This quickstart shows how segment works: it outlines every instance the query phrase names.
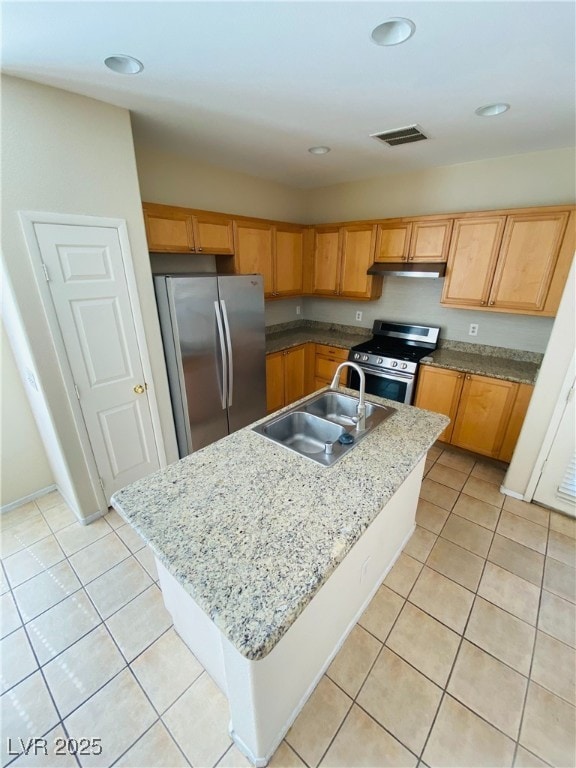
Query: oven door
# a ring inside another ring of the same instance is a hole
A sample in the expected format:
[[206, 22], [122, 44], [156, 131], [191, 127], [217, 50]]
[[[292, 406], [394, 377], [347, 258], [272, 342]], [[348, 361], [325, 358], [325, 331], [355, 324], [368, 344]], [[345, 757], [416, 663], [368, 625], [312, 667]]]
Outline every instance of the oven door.
[[[412, 402], [415, 378], [414, 374], [410, 374], [387, 370], [378, 369], [365, 366], [361, 366], [365, 376], [365, 393], [374, 395], [398, 402], [409, 404]], [[348, 387], [359, 391], [359, 375], [354, 369], [350, 368], [348, 378]]]

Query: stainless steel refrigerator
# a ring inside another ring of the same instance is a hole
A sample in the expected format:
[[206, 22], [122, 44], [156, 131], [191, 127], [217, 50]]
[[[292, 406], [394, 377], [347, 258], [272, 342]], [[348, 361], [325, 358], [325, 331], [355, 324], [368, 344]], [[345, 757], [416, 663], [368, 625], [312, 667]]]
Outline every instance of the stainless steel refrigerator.
[[179, 453], [183, 457], [266, 415], [264, 295], [261, 275], [224, 276], [204, 275], [159, 275], [154, 278], [156, 296], [164, 347]]

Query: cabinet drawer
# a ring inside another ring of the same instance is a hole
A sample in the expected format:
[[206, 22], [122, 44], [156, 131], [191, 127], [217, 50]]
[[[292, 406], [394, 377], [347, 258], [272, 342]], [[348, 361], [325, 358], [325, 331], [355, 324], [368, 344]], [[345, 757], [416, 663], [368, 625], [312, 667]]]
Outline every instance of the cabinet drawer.
[[333, 347], [326, 345], [316, 344], [316, 354], [332, 358], [341, 362], [347, 360], [348, 356], [348, 350], [337, 347]]

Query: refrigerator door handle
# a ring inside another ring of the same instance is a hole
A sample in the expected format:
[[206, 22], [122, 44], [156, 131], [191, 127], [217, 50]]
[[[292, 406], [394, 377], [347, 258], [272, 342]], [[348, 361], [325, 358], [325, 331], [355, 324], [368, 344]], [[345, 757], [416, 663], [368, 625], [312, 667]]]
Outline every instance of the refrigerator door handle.
[[226, 409], [228, 374], [228, 369], [227, 360], [224, 343], [224, 332], [220, 310], [218, 301], [214, 301], [214, 306], [218, 331], [220, 352], [221, 356], [222, 372], [222, 389], [220, 395], [222, 410]]
[[231, 337], [225, 301], [220, 298], [220, 303], [224, 324], [225, 334], [227, 346], [228, 360], [228, 407], [232, 407], [233, 395], [233, 385], [234, 381], [233, 372], [233, 359]]

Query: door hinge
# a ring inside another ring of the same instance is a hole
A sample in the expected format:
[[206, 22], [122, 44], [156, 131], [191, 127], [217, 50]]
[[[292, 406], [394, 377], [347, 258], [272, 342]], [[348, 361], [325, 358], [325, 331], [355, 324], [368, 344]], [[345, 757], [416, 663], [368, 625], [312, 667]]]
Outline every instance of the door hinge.
[[570, 402], [571, 399], [574, 395], [575, 391], [575, 387], [573, 385], [567, 393], [566, 402]]
[[50, 282], [50, 278], [47, 266], [46, 265], [43, 261], [42, 263], [42, 268], [47, 282]]
[[105, 492], [104, 482], [102, 478], [99, 476], [98, 478], [100, 486], [101, 486], [103, 492]]
[[74, 381], [74, 389], [78, 400], [80, 401], [80, 394], [78, 386]]

